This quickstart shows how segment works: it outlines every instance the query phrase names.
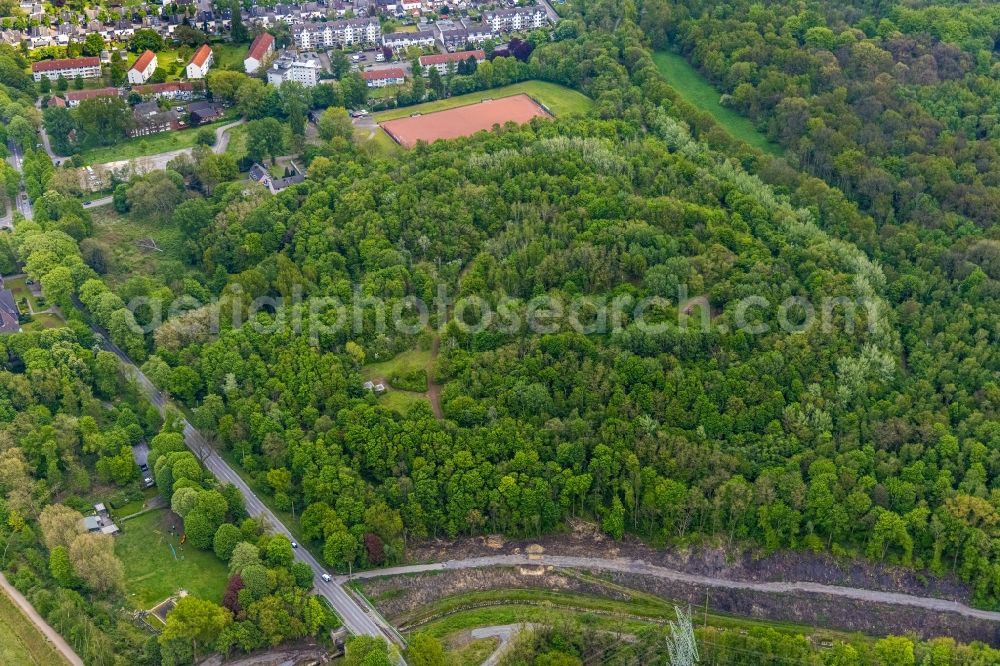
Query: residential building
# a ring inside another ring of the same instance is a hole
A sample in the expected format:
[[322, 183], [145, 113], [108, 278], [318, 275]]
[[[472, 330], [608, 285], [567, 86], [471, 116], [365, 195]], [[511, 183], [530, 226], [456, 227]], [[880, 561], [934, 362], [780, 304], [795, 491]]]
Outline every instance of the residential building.
[[294, 161], [290, 161], [286, 168], [284, 177], [280, 178], [274, 178], [266, 167], [258, 163], [253, 164], [248, 174], [250, 179], [263, 185], [273, 194], [305, 180], [305, 176], [302, 170]]
[[430, 30], [425, 31], [409, 32], [401, 32], [385, 34], [382, 38], [382, 45], [393, 50], [410, 48], [415, 46], [420, 47], [432, 47], [435, 45], [436, 37], [434, 32]]
[[151, 77], [158, 65], [157, 58], [153, 51], [145, 50], [139, 57], [128, 71], [127, 75], [129, 84], [143, 84]]
[[312, 55], [291, 56], [285, 55], [272, 64], [271, 68], [267, 70], [267, 84], [279, 86], [286, 81], [296, 82], [306, 87], [314, 87], [319, 83], [321, 70], [321, 66], [317, 58]]
[[436, 68], [441, 75], [445, 75], [456, 68], [460, 62], [466, 61], [470, 58], [474, 58], [477, 64], [482, 63], [486, 58], [484, 50], [475, 50], [473, 51], [464, 51], [420, 56], [418, 60], [426, 75], [431, 67]]
[[495, 32], [503, 33], [527, 31], [547, 26], [547, 15], [544, 7], [539, 6], [521, 7], [484, 12], [483, 17], [485, 22], [489, 24]]
[[0, 334], [13, 333], [20, 332], [20, 313], [13, 294], [11, 290], [2, 288], [3, 284], [0, 279]]
[[202, 44], [196, 51], [186, 69], [187, 78], [192, 79], [204, 79], [208, 71], [214, 62], [214, 57], [213, 50], [206, 44]]
[[113, 87], [105, 87], [103, 88], [67, 91], [65, 94], [66, 105], [72, 108], [77, 107], [83, 100], [101, 97], [120, 97], [120, 89]]
[[258, 71], [274, 53], [274, 37], [269, 33], [263, 32], [254, 39], [244, 60], [244, 66], [246, 73], [252, 74]]
[[39, 81], [44, 77], [57, 81], [61, 76], [68, 80], [72, 80], [79, 76], [84, 79], [99, 78], [101, 74], [101, 66], [99, 57], [84, 57], [82, 58], [48, 60], [32, 63], [31, 67], [34, 80]]
[[298, 25], [293, 28], [293, 39], [297, 48], [304, 50], [310, 50], [320, 48], [363, 46], [370, 46], [377, 45], [381, 38], [381, 28], [377, 17], [338, 20], [326, 23], [316, 23], [304, 25]]
[[132, 91], [144, 96], [149, 96], [155, 99], [184, 100], [191, 100], [194, 95], [194, 85], [188, 81], [178, 81], [155, 84], [149, 84], [132, 87]]
[[198, 125], [218, 119], [224, 114], [224, 109], [221, 104], [210, 102], [196, 102], [188, 105], [187, 108], [190, 118], [190, 125]]
[[383, 68], [385, 69], [366, 70], [361, 72], [361, 76], [365, 81], [368, 87], [373, 88], [385, 87], [391, 85], [401, 85], [405, 83], [405, 73], [403, 69], [399, 68]]
[[182, 125], [177, 114], [173, 109], [165, 110], [160, 110], [158, 102], [154, 101], [138, 103], [133, 108], [134, 125], [129, 132], [131, 137], [145, 136], [171, 130], [179, 129]]
[[108, 511], [103, 503], [94, 504], [96, 515], [86, 516], [80, 521], [80, 532], [100, 533], [111, 535], [119, 533], [119, 529], [112, 520]]
[[447, 51], [457, 51], [465, 49], [468, 44], [479, 46], [495, 36], [492, 27], [488, 24], [475, 24], [464, 21], [460, 24], [447, 27], [437, 25], [437, 31], [438, 39]]

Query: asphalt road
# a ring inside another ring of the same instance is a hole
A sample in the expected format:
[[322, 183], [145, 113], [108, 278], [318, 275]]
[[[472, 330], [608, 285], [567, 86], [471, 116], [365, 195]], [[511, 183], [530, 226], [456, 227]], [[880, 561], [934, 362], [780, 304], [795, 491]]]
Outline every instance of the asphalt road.
[[910, 606], [932, 611], [954, 613], [967, 617], [1000, 622], [1000, 612], [976, 609], [955, 601], [905, 594], [798, 581], [760, 582], [728, 579], [687, 573], [647, 563], [642, 560], [594, 558], [569, 556], [545, 555], [536, 560], [531, 560], [525, 555], [499, 555], [418, 565], [395, 567], [354, 573], [352, 578], [370, 578], [391, 575], [402, 575], [430, 571], [455, 570], [496, 566], [529, 565], [543, 565], [565, 568], [612, 571], [645, 575], [707, 587], [746, 590], [768, 593], [781, 593], [818, 594], [897, 606]]
[[111, 204], [113, 201], [113, 196], [106, 196], [87, 202], [83, 203], [83, 208], [87, 209], [92, 208], [98, 207]]
[[[15, 205], [17, 209], [26, 219], [31, 220], [33, 216], [33, 210], [27, 194], [24, 190], [23, 175], [23, 150], [12, 142], [8, 142], [9, 155], [8, 159], [11, 164], [22, 176], [21, 189], [15, 199]], [[5, 218], [0, 227], [12, 228], [12, 216]]]
[[470, 634], [472, 638], [479, 639], [495, 637], [499, 639], [497, 647], [481, 666], [495, 666], [507, 651], [513, 638], [522, 630], [532, 627], [534, 625], [521, 623], [523, 624], [513, 624], [476, 628], [471, 630]]
[[[369, 606], [352, 597], [343, 587], [344, 579], [337, 577], [326, 583], [322, 578], [326, 570], [307, 549], [300, 547], [294, 550], [295, 558], [309, 565], [313, 570], [315, 578], [315, 591], [327, 599], [346, 627], [352, 633], [383, 637], [391, 642], [398, 641], [398, 634]], [[183, 433], [187, 445], [213, 475], [221, 481], [235, 485], [243, 494], [248, 512], [253, 516], [262, 518], [273, 532], [282, 534], [292, 540], [293, 536], [287, 528], [257, 496], [247, 484], [211, 447], [200, 432], [183, 419]], [[106, 338], [105, 346], [121, 359], [151, 403], [163, 412], [168, 404], [163, 395], [130, 359], [118, 348], [109, 342], [105, 332], [98, 330]]]

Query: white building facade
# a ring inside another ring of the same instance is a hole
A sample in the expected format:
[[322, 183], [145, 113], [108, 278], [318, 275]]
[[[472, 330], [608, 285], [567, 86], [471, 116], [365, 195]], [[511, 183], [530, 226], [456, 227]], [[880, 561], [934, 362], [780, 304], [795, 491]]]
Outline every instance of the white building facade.
[[279, 86], [286, 81], [296, 82], [306, 87], [314, 87], [320, 82], [321, 65], [316, 58], [308, 57], [298, 58], [282, 57], [267, 70], [267, 81], [269, 85]]
[[381, 28], [377, 18], [367, 18], [349, 19], [334, 21], [328, 23], [296, 26], [293, 30], [293, 39], [297, 48], [304, 50], [323, 48], [363, 46], [371, 46], [378, 45], [381, 40]]

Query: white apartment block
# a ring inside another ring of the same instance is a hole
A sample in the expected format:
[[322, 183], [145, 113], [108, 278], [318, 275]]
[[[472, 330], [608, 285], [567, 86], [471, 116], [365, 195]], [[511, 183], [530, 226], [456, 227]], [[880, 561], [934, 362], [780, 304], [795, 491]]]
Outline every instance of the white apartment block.
[[101, 66], [99, 57], [84, 57], [71, 59], [45, 60], [33, 63], [31, 67], [34, 80], [39, 81], [44, 77], [53, 80], [58, 80], [61, 76], [67, 80], [73, 80], [78, 76], [85, 79], [92, 78], [99, 78], [101, 74]]
[[459, 63], [466, 61], [472, 57], [478, 65], [484, 62], [486, 56], [484, 50], [472, 50], [474, 51], [453, 52], [438, 54], [419, 56], [418, 61], [426, 76], [429, 72], [430, 68], [435, 68], [443, 76], [449, 74], [457, 69]]
[[206, 44], [202, 44], [195, 53], [191, 61], [186, 68], [186, 74], [189, 79], [198, 79], [205, 78], [209, 69], [214, 63], [214, 57], [213, 50]]
[[133, 85], [144, 84], [151, 77], [158, 65], [156, 54], [147, 49], [133, 64], [127, 74], [128, 82]]
[[424, 31], [410, 32], [400, 32], [385, 34], [382, 38], [382, 42], [383, 46], [395, 50], [409, 48], [414, 46], [427, 47], [434, 47], [436, 39], [434, 31], [429, 30]]
[[483, 20], [490, 25], [495, 32], [503, 33], [527, 31], [547, 26], [547, 17], [545, 9], [539, 5], [534, 7], [521, 7], [496, 11], [483, 12]]
[[259, 70], [262, 65], [266, 62], [274, 52], [274, 37], [268, 33], [264, 32], [257, 36], [252, 43], [244, 60], [244, 69], [248, 74], [252, 74]]
[[331, 22], [297, 26], [293, 27], [293, 37], [296, 47], [303, 50], [310, 50], [319, 48], [346, 47], [366, 45], [377, 45], [381, 39], [381, 28], [377, 18], [365, 18], [338, 20]]
[[282, 56], [267, 71], [267, 81], [269, 85], [279, 86], [286, 81], [292, 81], [307, 87], [315, 87], [320, 81], [321, 66], [317, 58], [311, 56], [294, 58], [287, 56]]

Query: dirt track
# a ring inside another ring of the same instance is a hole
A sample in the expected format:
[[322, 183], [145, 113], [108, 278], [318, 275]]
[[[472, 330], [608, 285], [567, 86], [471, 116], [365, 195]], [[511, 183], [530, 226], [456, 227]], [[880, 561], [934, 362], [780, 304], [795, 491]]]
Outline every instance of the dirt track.
[[54, 646], [72, 666], [83, 666], [84, 662], [77, 654], [64, 638], [47, 623], [21, 593], [9, 583], [4, 575], [0, 572], [0, 586], [3, 590], [40, 631]]
[[419, 141], [432, 142], [441, 139], [452, 139], [471, 135], [483, 130], [489, 130], [495, 125], [502, 125], [508, 122], [523, 124], [536, 117], [549, 117], [545, 110], [529, 96], [523, 93], [495, 100], [488, 100], [478, 103], [426, 114], [392, 120], [381, 123], [381, 127], [402, 146], [410, 149]]

